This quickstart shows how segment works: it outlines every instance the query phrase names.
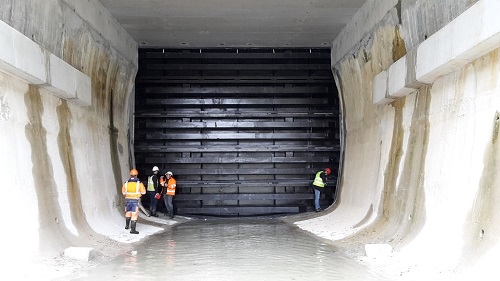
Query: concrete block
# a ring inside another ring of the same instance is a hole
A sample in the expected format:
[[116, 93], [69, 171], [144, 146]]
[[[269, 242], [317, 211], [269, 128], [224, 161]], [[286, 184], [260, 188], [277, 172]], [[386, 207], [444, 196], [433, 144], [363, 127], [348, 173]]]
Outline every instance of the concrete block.
[[393, 101], [394, 101], [394, 98], [391, 98], [387, 96], [388, 72], [386, 71], [382, 71], [382, 72], [375, 76], [374, 80], [373, 91], [373, 95], [372, 100], [374, 104], [381, 105], [388, 104]]
[[380, 258], [389, 257], [391, 254], [393, 249], [391, 245], [387, 244], [365, 244], [365, 252], [367, 257], [372, 258]]
[[42, 86], [56, 95], [64, 99], [71, 99], [76, 98], [76, 92], [75, 73], [74, 68], [63, 60], [53, 54], [49, 54], [48, 65], [47, 69], [48, 75], [47, 83]]
[[64, 250], [64, 256], [67, 257], [77, 260], [85, 261], [89, 261], [95, 257], [95, 252], [93, 248], [87, 247], [70, 247]]
[[46, 82], [46, 67], [45, 69], [46, 60], [45, 56], [46, 52], [36, 43], [2, 21], [0, 21], [0, 70], [1, 70], [26, 81], [32, 84], [42, 84]]
[[402, 97], [407, 95], [415, 91], [415, 89], [407, 87], [406, 88], [407, 72], [408, 74], [407, 67], [413, 67], [407, 65], [406, 55], [394, 63], [390, 67], [388, 71], [388, 97]]
[[76, 98], [71, 100], [70, 101], [77, 104], [81, 106], [91, 106], [92, 104], [92, 90], [91, 81], [90, 77], [79, 71], [75, 69], [74, 70], [75, 74], [76, 94]]

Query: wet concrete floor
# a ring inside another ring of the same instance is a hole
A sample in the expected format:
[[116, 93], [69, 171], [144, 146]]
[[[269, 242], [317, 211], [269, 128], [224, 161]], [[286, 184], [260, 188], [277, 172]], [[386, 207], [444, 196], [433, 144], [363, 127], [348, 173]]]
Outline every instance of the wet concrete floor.
[[199, 219], [178, 225], [138, 246], [134, 250], [79, 276], [75, 280], [187, 280], [198, 281], [221, 280], [225, 281], [290, 280], [388, 280], [373, 273], [358, 263], [345, 257], [332, 246], [315, 239], [297, 228], [275, 219]]

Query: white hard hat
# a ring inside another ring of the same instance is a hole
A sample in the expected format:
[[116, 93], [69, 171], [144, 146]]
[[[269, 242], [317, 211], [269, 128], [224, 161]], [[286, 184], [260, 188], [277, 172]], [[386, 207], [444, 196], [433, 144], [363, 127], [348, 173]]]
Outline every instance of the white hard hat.
[[166, 174], [171, 174], [169, 175], [173, 176], [173, 173], [171, 171], [167, 171]]
[[159, 168], [156, 166], [155, 165], [152, 169], [153, 173], [155, 171], [159, 171]]

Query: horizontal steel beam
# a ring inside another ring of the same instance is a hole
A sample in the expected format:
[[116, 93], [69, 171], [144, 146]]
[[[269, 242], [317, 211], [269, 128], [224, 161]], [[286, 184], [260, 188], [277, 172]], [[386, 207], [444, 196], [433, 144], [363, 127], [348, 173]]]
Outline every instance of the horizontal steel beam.
[[272, 214], [295, 213], [299, 213], [299, 206], [285, 207], [231, 207], [227, 206], [223, 207], [207, 207], [199, 208], [185, 207], [181, 207], [177, 208], [177, 214], [195, 214], [218, 215], [237, 215], [235, 214], [243, 215], [266, 214]]
[[331, 65], [318, 63], [319, 64], [312, 64], [306, 63], [300, 64], [296, 63], [292, 64], [253, 64], [249, 63], [235, 64], [205, 64], [183, 63], [160, 63], [150, 63], [146, 65], [145, 71], [152, 70], [241, 70], [245, 71], [256, 70], [321, 70], [330, 70]]
[[274, 52], [244, 53], [240, 52], [236, 53], [219, 53], [197, 52], [163, 52], [155, 51], [157, 52], [148, 51], [146, 52], [139, 52], [139, 54], [141, 61], [148, 61], [148, 59], [154, 59], [155, 62], [158, 59], [186, 59], [184, 60], [195, 59], [197, 60], [202, 59], [254, 59], [258, 58], [261, 59], [274, 60], [287, 59], [285, 60], [294, 59], [315, 59], [330, 60], [330, 52], [308, 52], [272, 53]]
[[186, 152], [196, 153], [211, 152], [317, 152], [340, 151], [340, 145], [335, 145], [327, 146], [325, 141], [322, 146], [302, 145], [271, 145], [267, 146], [259, 145], [238, 145], [226, 146], [220, 145], [216, 146], [206, 145], [187, 145], [183, 146], [165, 145], [158, 146], [152, 145], [135, 145], [135, 152], [138, 153], [144, 152], [159, 153]]
[[145, 123], [145, 127], [149, 129], [155, 128], [157, 129], [166, 128], [173, 129], [171, 128], [180, 129], [203, 129], [208, 128], [215, 129], [236, 128], [243, 129], [247, 128], [251, 129], [256, 128], [305, 128], [329, 128], [332, 122], [329, 120], [320, 119], [322, 120], [307, 121], [273, 122], [228, 121], [220, 120], [214, 121], [192, 122], [182, 122], [178, 121], [162, 122], [145, 122], [139, 121], [138, 124]]
[[235, 107], [239, 106], [256, 107], [268, 106], [266, 107], [280, 106], [301, 105], [306, 108], [311, 105], [328, 105], [328, 100], [325, 98], [256, 98], [241, 98], [237, 99], [231, 98], [202, 98], [198, 99], [186, 98], [181, 99], [169, 98], [149, 98], [145, 100], [147, 105], [175, 105], [178, 107], [188, 108], [205, 106], [222, 107], [228, 107], [230, 106]]
[[[269, 95], [294, 94], [329, 94], [329, 87], [323, 86], [302, 86], [286, 87], [282, 86], [268, 87], [244, 86], [236, 86], [228, 87], [230, 86], [208, 87], [183, 87], [165, 86], [161, 87], [157, 86], [147, 86], [141, 93], [148, 94], [197, 94], [195, 95], [204, 94], [215, 94], [219, 95], [221, 94], [238, 95], [242, 94]], [[331, 77], [329, 77], [330, 81]]]
[[140, 118], [166, 118], [170, 117], [175, 118], [304, 118], [308, 117], [313, 118], [322, 118], [330, 116], [338, 117], [339, 111], [335, 109], [329, 110], [302, 110], [298, 112], [290, 112], [282, 110], [278, 111], [249, 111], [237, 110], [215, 111], [178, 110], [172, 110], [164, 111], [158, 110], [154, 112], [148, 111], [138, 111], [135, 113], [135, 117]]
[[201, 200], [199, 201], [210, 200], [238, 200], [242, 201], [259, 200], [305, 200], [314, 199], [314, 195], [311, 191], [311, 193], [286, 193], [264, 194], [260, 194], [256, 193], [250, 194], [223, 194], [219, 193], [201, 194], [180, 194], [175, 196], [175, 201], [194, 201]]
[[195, 133], [191, 134], [187, 133], [175, 133], [177, 134], [155, 132], [154, 133], [146, 134], [146, 139], [151, 140], [155, 139], [168, 140], [289, 140], [312, 139], [324, 139], [330, 136], [326, 133], [242, 133], [238, 132], [230, 133]]
[[237, 163], [245, 164], [254, 163], [258, 164], [259, 163], [328, 163], [330, 159], [329, 157], [247, 157], [200, 157], [180, 158], [172, 156], [173, 157], [148, 157], [144, 159], [144, 163], [156, 163], [189, 164], [200, 163], [198, 164], [213, 163], [220, 163], [224, 164]]
[[187, 84], [220, 85], [247, 84], [270, 84], [274, 85], [281, 84], [293, 84], [297, 85], [299, 84], [304, 85], [313, 84], [317, 85], [319, 84], [332, 85], [331, 81], [332, 77], [319, 76], [315, 77], [312, 76], [307, 78], [297, 79], [289, 78], [291, 79], [281, 79], [273, 78], [271, 73], [269, 77], [260, 77], [252, 78], [231, 76], [235, 78], [229, 77], [225, 79], [221, 79], [214, 76], [202, 76], [195, 78], [187, 78], [170, 75], [164, 78], [156, 77], [156, 76], [137, 78], [136, 84]]
[[243, 175], [291, 175], [308, 174], [312, 174], [316, 173], [320, 169], [316, 168], [253, 168], [209, 168], [195, 169], [191, 168], [187, 169], [182, 169], [176, 168], [176, 174], [183, 175], [192, 175], [194, 171], [196, 175], [236, 175], [234, 174]]

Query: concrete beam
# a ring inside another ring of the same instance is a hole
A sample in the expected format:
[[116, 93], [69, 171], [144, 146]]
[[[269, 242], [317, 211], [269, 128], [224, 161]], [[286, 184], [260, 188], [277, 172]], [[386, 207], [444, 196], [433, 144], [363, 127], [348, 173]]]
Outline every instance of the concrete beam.
[[45, 66], [46, 62], [46, 58], [43, 50], [39, 45], [28, 38], [2, 21], [0, 21], [0, 70], [17, 77], [31, 84], [41, 84], [45, 83], [47, 79]]
[[388, 87], [387, 89], [388, 80], [387, 82], [388, 76], [388, 75], [387, 71], [382, 71], [382, 72], [375, 76], [374, 80], [373, 93], [373, 103], [379, 105], [387, 104], [395, 100], [394, 99], [394, 98], [389, 97], [387, 93], [388, 93]]
[[481, 0], [467, 10], [427, 40], [421, 43], [418, 47], [416, 66], [416, 80], [426, 83], [432, 83], [439, 77], [447, 74], [492, 51], [500, 46], [500, 19], [497, 12], [500, 11], [500, 1], [494, 0]]
[[48, 51], [38, 44], [8, 25], [4, 22], [0, 20], [0, 70], [25, 81], [30, 84], [34, 84], [46, 89], [57, 96], [82, 106], [91, 106], [91, 79], [87, 76], [58, 57]]
[[[424, 84], [432, 84], [438, 78], [458, 69], [500, 47], [500, 17], [496, 14], [500, 9], [500, 0], [480, 0], [459, 16], [419, 45], [410, 51], [403, 57], [390, 66], [388, 70], [375, 76], [373, 91], [373, 103], [378, 105], [390, 103], [392, 98], [402, 97], [414, 91]], [[387, 89], [384, 98], [382, 94], [383, 89]]]

